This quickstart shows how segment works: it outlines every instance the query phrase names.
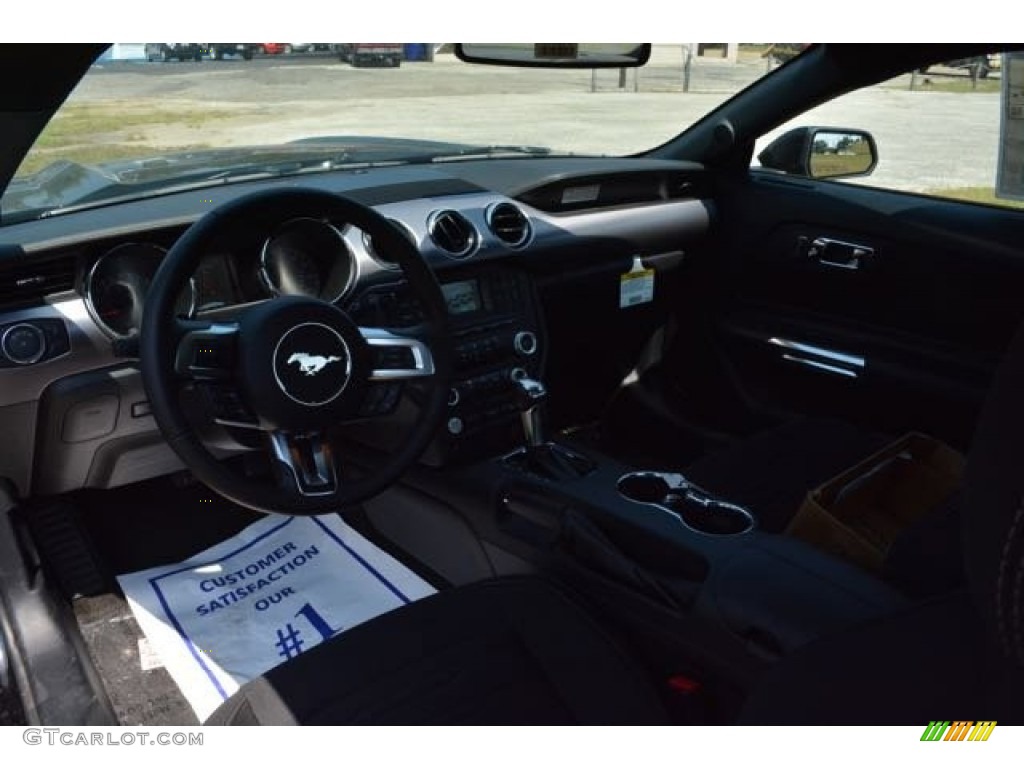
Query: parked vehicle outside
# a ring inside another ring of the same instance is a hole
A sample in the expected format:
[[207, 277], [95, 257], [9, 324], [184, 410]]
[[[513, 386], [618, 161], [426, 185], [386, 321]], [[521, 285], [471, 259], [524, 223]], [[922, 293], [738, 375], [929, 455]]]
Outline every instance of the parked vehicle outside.
[[180, 61], [192, 60], [201, 61], [204, 50], [202, 44], [194, 43], [145, 43], [145, 53], [147, 61], [170, 61], [176, 59]]
[[403, 43], [355, 43], [353, 44], [339, 44], [337, 49], [341, 60], [350, 63], [353, 67], [374, 66], [399, 67], [403, 57]]
[[207, 45], [213, 58], [217, 60], [222, 60], [226, 55], [239, 56], [246, 60], [252, 59], [256, 44], [238, 43], [211, 43]]

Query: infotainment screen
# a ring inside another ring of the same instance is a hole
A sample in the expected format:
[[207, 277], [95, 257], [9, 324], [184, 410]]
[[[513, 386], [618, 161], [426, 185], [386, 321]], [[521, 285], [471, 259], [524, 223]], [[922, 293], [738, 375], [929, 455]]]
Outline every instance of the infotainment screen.
[[479, 288], [477, 280], [469, 280], [443, 284], [441, 288], [446, 301], [449, 313], [455, 315], [477, 311], [481, 309], [481, 304]]

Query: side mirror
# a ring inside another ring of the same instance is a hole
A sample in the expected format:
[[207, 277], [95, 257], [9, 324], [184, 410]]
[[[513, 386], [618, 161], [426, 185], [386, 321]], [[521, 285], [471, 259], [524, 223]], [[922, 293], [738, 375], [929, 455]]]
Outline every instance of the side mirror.
[[843, 178], [869, 175], [877, 165], [878, 159], [877, 147], [873, 138], [868, 132], [854, 129], [811, 127], [801, 127], [787, 132], [776, 139], [757, 156], [762, 167], [792, 175], [815, 179]]

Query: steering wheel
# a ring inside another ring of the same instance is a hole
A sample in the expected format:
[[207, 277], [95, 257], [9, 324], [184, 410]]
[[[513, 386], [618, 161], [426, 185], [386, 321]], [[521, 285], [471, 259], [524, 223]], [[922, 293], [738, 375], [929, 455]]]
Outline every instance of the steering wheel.
[[[206, 214], [182, 235], [164, 258], [147, 291], [140, 334], [140, 366], [152, 413], [164, 438], [189, 470], [214, 491], [245, 507], [268, 514], [313, 515], [361, 503], [391, 486], [418, 458], [437, 431], [445, 413], [452, 364], [446, 303], [435, 277], [412, 242], [396, 226], [367, 206], [325, 191], [292, 187], [259, 192], [234, 200]], [[423, 322], [411, 329], [359, 327], [340, 307], [312, 297], [278, 296], [241, 309], [229, 322], [178, 318], [174, 311], [177, 296], [215, 242], [233, 232], [274, 225], [300, 216], [352, 224], [372, 237], [376, 249], [389, 255], [401, 268], [410, 289], [422, 309]], [[330, 433], [338, 425], [380, 417], [393, 408], [397, 391], [411, 379], [420, 383], [419, 414], [401, 445], [378, 466], [355, 479], [344, 477]], [[182, 400], [185, 392], [202, 392], [216, 422], [258, 434], [275, 470], [275, 482], [259, 482], [243, 477], [207, 448]]]

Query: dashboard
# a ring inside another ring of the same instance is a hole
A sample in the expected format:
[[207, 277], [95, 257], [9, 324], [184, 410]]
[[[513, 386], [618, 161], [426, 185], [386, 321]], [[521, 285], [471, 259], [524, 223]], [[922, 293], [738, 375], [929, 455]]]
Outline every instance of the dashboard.
[[[569, 332], [559, 326], [567, 308], [557, 286], [578, 284], [580, 303], [568, 308], [585, 323], [618, 312], [617, 279], [639, 257], [652, 269], [675, 263], [710, 230], [713, 214], [698, 165], [663, 161], [562, 158], [467, 162], [442, 168], [414, 166], [325, 173], [309, 177], [234, 184], [194, 193], [177, 193], [69, 213], [0, 229], [0, 426], [14, 437], [0, 446], [0, 465], [22, 493], [59, 493], [83, 487], [112, 487], [182, 468], [155, 429], [138, 371], [136, 346], [147, 288], [163, 257], [190, 224], [212, 208], [259, 188], [303, 185], [344, 194], [375, 208], [411, 240], [437, 275], [449, 308], [456, 364], [446, 426], [424, 460], [441, 466], [514, 446], [519, 426], [509, 397], [510, 382], [521, 376], [543, 378], [556, 354], [551, 341]], [[338, 305], [362, 325], [398, 327], [416, 324], [418, 309], [406, 292], [401, 270], [366, 233], [345, 222], [300, 215], [272, 222], [252, 222], [208, 248], [174, 308], [181, 317], [226, 318], [234, 308], [284, 295], [314, 296]], [[385, 385], [371, 396], [386, 413], [404, 396], [400, 385]]]

